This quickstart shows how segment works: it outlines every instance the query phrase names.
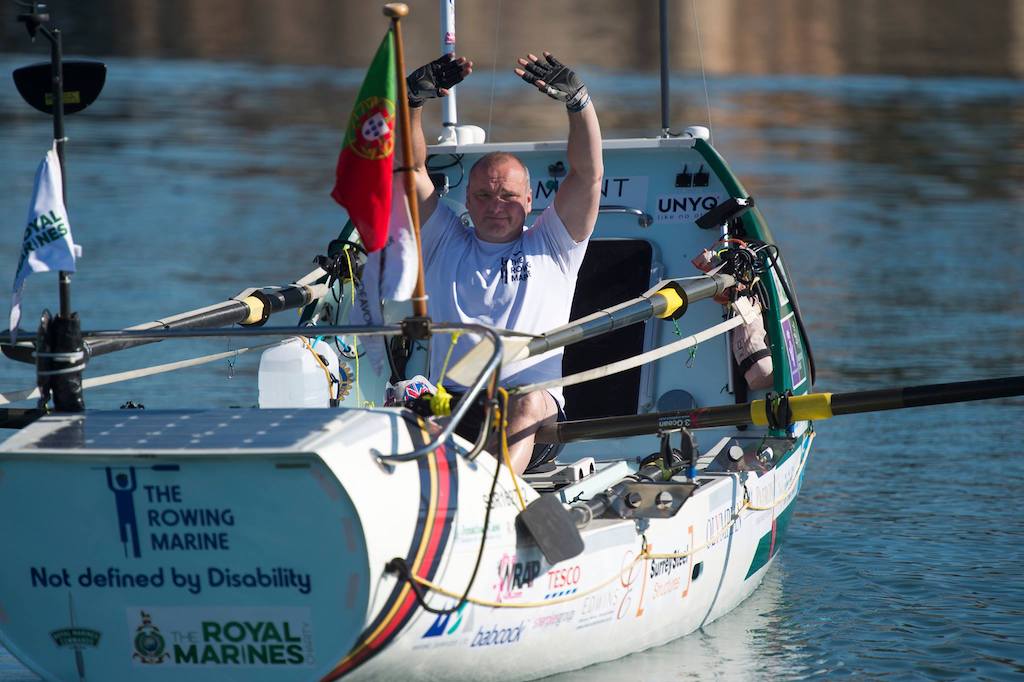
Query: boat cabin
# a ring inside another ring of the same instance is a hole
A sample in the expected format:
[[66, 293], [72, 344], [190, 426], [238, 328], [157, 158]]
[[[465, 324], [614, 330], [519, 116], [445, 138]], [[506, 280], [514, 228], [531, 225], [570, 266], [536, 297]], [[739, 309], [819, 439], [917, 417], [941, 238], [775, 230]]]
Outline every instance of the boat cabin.
[[[690, 261], [723, 239], [732, 238], [774, 242], [756, 206], [736, 205], [730, 215], [727, 204], [732, 198], [747, 202], [751, 198], [715, 150], [701, 137], [666, 138], [604, 141], [605, 174], [598, 222], [579, 275], [575, 292], [558, 292], [573, 297], [571, 321], [641, 295], [664, 279], [694, 277], [704, 274]], [[641, 367], [564, 388], [569, 420], [687, 409], [745, 401], [764, 396], [765, 390], [751, 391], [730, 349], [730, 334], [722, 334], [691, 349]], [[499, 150], [517, 155], [530, 171], [534, 219], [551, 203], [567, 170], [565, 142], [540, 142], [433, 146], [427, 163], [435, 183], [457, 210], [464, 204], [468, 174], [477, 158]], [[656, 319], [566, 347], [563, 360], [563, 376], [624, 360], [720, 323], [731, 313], [723, 306], [710, 300], [694, 303], [678, 321]], [[781, 257], [764, 284], [770, 302], [764, 316], [774, 370], [772, 391], [802, 394], [811, 389], [811, 361]], [[624, 440], [571, 443], [559, 458], [568, 462], [584, 456], [610, 460], [637, 449]]]

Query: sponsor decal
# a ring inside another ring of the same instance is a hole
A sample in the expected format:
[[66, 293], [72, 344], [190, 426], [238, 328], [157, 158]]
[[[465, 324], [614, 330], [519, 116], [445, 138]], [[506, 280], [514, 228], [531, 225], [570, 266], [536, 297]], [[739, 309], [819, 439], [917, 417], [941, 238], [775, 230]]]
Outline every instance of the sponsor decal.
[[[182, 562], [166, 563], [149, 570], [132, 570], [131, 565], [98, 564], [71, 566], [34, 565], [28, 567], [29, 586], [34, 589], [63, 589], [114, 590], [151, 589], [183, 590], [193, 595], [219, 590], [293, 591], [304, 596], [313, 592], [312, 574], [287, 565], [231, 565], [229, 555], [236, 514], [232, 508], [189, 504], [187, 492], [182, 485], [153, 481], [168, 471], [179, 471], [179, 465], [162, 464], [148, 467], [98, 467], [104, 488], [113, 496], [112, 520], [116, 520], [116, 530], [110, 529], [111, 539], [117, 538], [125, 559], [176, 557]], [[210, 553], [218, 557], [215, 561], [204, 560], [203, 555]]]
[[575, 610], [569, 610], [548, 615], [540, 616], [534, 619], [531, 626], [534, 629], [556, 628], [567, 622], [571, 622], [575, 616]]
[[311, 626], [308, 609], [291, 607], [281, 608], [237, 608], [221, 607], [139, 608], [128, 609], [128, 618], [137, 621], [131, 637], [133, 664], [141, 666], [184, 667], [259, 667], [276, 668], [305, 667], [314, 665]]
[[246, 570], [233, 569], [224, 567], [209, 567], [204, 571], [194, 572], [180, 569], [174, 566], [167, 568], [161, 567], [152, 573], [123, 572], [117, 567], [109, 566], [103, 569], [89, 567], [73, 572], [67, 568], [53, 569], [42, 566], [30, 567], [31, 586], [38, 588], [65, 588], [76, 587], [94, 589], [159, 588], [174, 586], [197, 596], [206, 589], [225, 588], [229, 589], [292, 590], [304, 595], [312, 593], [312, 575], [287, 567], [257, 567]]
[[[688, 563], [689, 557], [670, 557], [672, 558], [653, 559], [650, 561], [649, 574], [651, 579], [665, 577], [675, 573], [680, 568], [684, 566]], [[686, 549], [682, 550], [676, 549], [668, 553], [671, 554], [680, 554], [685, 553]]]
[[577, 630], [611, 621], [615, 616], [618, 604], [618, 594], [610, 589], [583, 597], [580, 609], [580, 615], [577, 625]]
[[548, 570], [548, 592], [543, 599], [551, 599], [569, 595], [576, 593], [581, 579], [581, 567], [577, 565]]
[[500, 602], [512, 600], [521, 596], [523, 587], [532, 587], [534, 579], [540, 575], [540, 560], [518, 561], [515, 555], [504, 554], [499, 562], [498, 569], [498, 581], [494, 586], [496, 593], [496, 601]]
[[140, 611], [141, 621], [137, 627], [133, 639], [133, 659], [145, 665], [160, 664], [171, 657], [166, 651], [166, 641], [158, 627], [153, 624], [150, 615], [144, 611]]
[[464, 602], [456, 611], [437, 615], [429, 629], [422, 635], [421, 639], [451, 635], [457, 631], [462, 623], [464, 612], [468, 605], [468, 602]]
[[[647, 205], [648, 191], [648, 176], [605, 177], [602, 182], [600, 205], [605, 206], [625, 206], [643, 209]], [[550, 204], [559, 187], [559, 181], [555, 179], [547, 179], [534, 182], [533, 203], [535, 209], [544, 208]]]
[[[616, 619], [620, 620], [632, 611], [631, 605], [635, 597], [638, 606], [633, 614], [636, 619], [643, 616], [645, 611], [643, 605], [647, 582], [647, 574], [644, 570], [643, 562], [635, 561], [633, 550], [628, 550], [623, 557], [622, 566], [620, 573], [620, 584], [625, 590], [619, 603], [616, 613]], [[638, 596], [634, 595], [637, 579], [642, 577]], [[648, 551], [653, 551], [653, 545], [647, 544]]]
[[117, 515], [119, 534], [127, 558], [129, 554], [137, 558], [141, 556], [138, 538], [138, 529], [134, 505], [134, 493], [137, 487], [135, 468], [129, 467], [114, 474], [114, 468], [106, 467], [107, 486], [114, 495]]
[[[471, 545], [475, 546], [479, 545], [480, 537], [483, 532], [483, 524], [465, 524], [456, 527], [455, 542], [461, 545]], [[514, 535], [514, 521], [506, 522], [492, 518], [488, 530], [488, 539], [501, 536]]]
[[519, 642], [526, 627], [526, 622], [522, 621], [518, 626], [501, 628], [494, 626], [489, 627], [485, 626], [481, 627], [474, 636], [469, 647], [498, 646], [513, 644]]
[[657, 599], [677, 591], [682, 585], [680, 576], [676, 576], [666, 580], [656, 581], [652, 583], [652, 599]]
[[692, 422], [691, 415], [687, 414], [685, 415], [660, 418], [657, 425], [659, 429], [664, 430], [680, 428], [689, 428], [693, 425]]
[[678, 192], [658, 196], [654, 221], [663, 223], [682, 222], [693, 222], [718, 205], [720, 200], [717, 196], [708, 194], [694, 194], [690, 192]]
[[[497, 489], [494, 493], [491, 505], [493, 509], [508, 507], [516, 507], [518, 503], [518, 499], [512, 491]], [[481, 498], [485, 507], [489, 501], [489, 494], [483, 493]]]
[[[740, 529], [742, 519], [738, 516], [734, 519], [733, 507], [731, 502], [726, 506], [721, 508], [713, 512], [708, 518], [706, 524], [706, 531], [709, 541], [708, 548], [714, 547], [720, 542], [725, 540]], [[730, 523], [732, 524], [726, 532], [725, 529]], [[759, 488], [757, 492], [761, 492]]]
[[[229, 508], [190, 506], [180, 485], [139, 483], [140, 467], [104, 467], [106, 486], [114, 497], [118, 534], [126, 558], [141, 558], [144, 546], [147, 552], [217, 551], [230, 551], [230, 532], [236, 524], [235, 512]], [[179, 471], [179, 465], [157, 465], [142, 469], [148, 478], [150, 472]], [[137, 513], [140, 505], [144, 513]]]
[[50, 635], [58, 647], [79, 650], [86, 647], [97, 647], [102, 634], [96, 630], [80, 627], [67, 627], [51, 631]]
[[69, 626], [50, 631], [50, 636], [58, 648], [73, 650], [76, 668], [84, 678], [85, 663], [84, 649], [97, 647], [102, 634], [97, 630], [79, 626], [75, 623], [73, 601], [72, 597], [69, 593], [68, 602], [70, 622]]
[[[646, 576], [650, 581], [650, 597], [652, 601], [681, 591], [681, 598], [685, 598], [688, 594], [692, 577], [688, 569], [691, 564], [691, 558], [688, 554], [693, 543], [693, 526], [688, 526], [689, 542], [681, 548], [677, 547], [667, 552], [659, 552], [663, 554], [678, 555], [650, 559], [647, 567]], [[649, 544], [648, 549], [654, 554], [653, 550]]]
[[793, 325], [794, 317], [790, 316], [782, 320], [782, 328], [788, 362], [790, 369], [790, 377], [793, 388], [798, 386], [804, 381], [802, 355], [801, 350], [796, 339], [796, 332]]
[[[468, 602], [463, 604], [453, 612], [433, 615], [428, 628], [412, 645], [412, 649], [431, 649], [463, 645], [475, 634], [474, 611], [472, 607]], [[447, 608], [455, 607], [453, 602]]]

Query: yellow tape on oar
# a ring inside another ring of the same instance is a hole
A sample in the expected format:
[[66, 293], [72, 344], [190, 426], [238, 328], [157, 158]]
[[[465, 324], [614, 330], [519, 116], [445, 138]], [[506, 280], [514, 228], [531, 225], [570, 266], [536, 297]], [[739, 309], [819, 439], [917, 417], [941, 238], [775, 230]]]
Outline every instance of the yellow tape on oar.
[[264, 311], [265, 305], [263, 300], [255, 296], [249, 296], [241, 301], [248, 309], [248, 314], [245, 320], [239, 323], [244, 326], [253, 325], [258, 323], [266, 319]]
[[[832, 393], [814, 393], [805, 395], [789, 397], [788, 402], [792, 417], [791, 422], [811, 420], [825, 420], [834, 416], [831, 406]], [[766, 404], [767, 400], [755, 400], [750, 403], [750, 413], [752, 424], [764, 426], [769, 424]]]
[[665, 288], [655, 293], [654, 296], [660, 296], [666, 301], [666, 310], [656, 316], [661, 319], [670, 318], [680, 307], [684, 306], [684, 302], [678, 291], [672, 288]]

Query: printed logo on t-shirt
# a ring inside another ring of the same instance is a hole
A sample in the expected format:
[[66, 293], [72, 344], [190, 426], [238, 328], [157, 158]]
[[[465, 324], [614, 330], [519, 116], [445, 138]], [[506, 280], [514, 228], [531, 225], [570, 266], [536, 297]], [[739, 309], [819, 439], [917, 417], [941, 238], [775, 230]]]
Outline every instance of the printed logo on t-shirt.
[[503, 283], [522, 281], [528, 280], [530, 274], [529, 265], [522, 250], [513, 253], [510, 258], [501, 258], [501, 278]]

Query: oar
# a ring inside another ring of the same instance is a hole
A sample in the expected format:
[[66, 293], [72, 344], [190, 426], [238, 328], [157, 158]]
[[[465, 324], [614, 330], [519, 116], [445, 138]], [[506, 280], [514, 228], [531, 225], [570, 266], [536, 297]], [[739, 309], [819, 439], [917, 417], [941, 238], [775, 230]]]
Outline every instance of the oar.
[[[654, 318], [677, 319], [685, 313], [690, 303], [718, 295], [736, 283], [732, 275], [716, 274], [681, 279], [665, 280], [641, 296], [597, 312], [536, 337], [510, 337], [503, 341], [503, 364], [524, 359]], [[447, 377], [457, 384], [466, 385], [478, 376], [483, 365], [494, 351], [489, 341], [483, 340], [475, 346], [449, 370]]]
[[653, 434], [682, 428], [696, 429], [743, 425], [785, 425], [808, 420], [824, 420], [834, 416], [1017, 396], [1024, 395], [1024, 376], [1011, 377], [844, 393], [816, 393], [773, 400], [759, 400], [733, 405], [715, 406], [688, 411], [675, 411], [562, 422], [539, 430], [535, 440], [545, 443], [565, 443], [575, 441]]
[[[231, 299], [209, 306], [127, 328], [126, 331], [141, 331], [159, 329], [189, 329], [227, 327], [236, 324], [247, 326], [258, 326], [264, 324], [271, 314], [304, 306], [324, 295], [327, 290], [326, 284], [314, 284], [318, 274], [323, 275], [323, 271], [318, 268], [291, 285], [248, 289]], [[88, 354], [92, 357], [141, 345], [158, 342], [160, 339], [107, 338], [89, 339], [87, 334], [85, 340]], [[33, 345], [20, 343], [16, 345], [5, 343], [0, 346], [6, 356], [13, 359], [31, 363], [35, 362]]]
[[[215, 305], [128, 328], [128, 331], [160, 329], [187, 329], [228, 327], [234, 324], [245, 326], [262, 326], [272, 314], [302, 307], [324, 295], [327, 291], [326, 284], [295, 284], [286, 286], [247, 290], [234, 298]], [[87, 338], [86, 343], [92, 356], [95, 356], [151, 342], [154, 340], [124, 339], [99, 339], [91, 340]]]

